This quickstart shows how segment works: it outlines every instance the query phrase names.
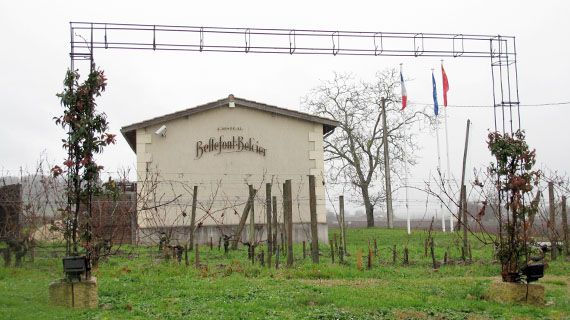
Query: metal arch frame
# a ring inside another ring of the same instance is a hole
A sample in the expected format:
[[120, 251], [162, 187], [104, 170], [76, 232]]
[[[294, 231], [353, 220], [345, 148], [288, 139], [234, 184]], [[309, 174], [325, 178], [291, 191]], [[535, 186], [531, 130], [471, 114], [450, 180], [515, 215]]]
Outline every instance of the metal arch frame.
[[[465, 58], [490, 58], [495, 131], [513, 132], [521, 128], [516, 45], [514, 36], [470, 34], [383, 32], [295, 29], [217, 27], [86, 22], [70, 22], [70, 52], [71, 68], [75, 69], [74, 60], [89, 60], [92, 66], [95, 50], [105, 49], [212, 52], [305, 55], [364, 56], [436, 57]], [[319, 44], [309, 46], [301, 43]]]
[[[515, 36], [472, 34], [383, 32], [296, 29], [214, 27], [88, 22], [70, 22], [70, 50], [71, 70], [75, 69], [74, 62], [78, 60], [88, 60], [92, 69], [94, 58], [94, 51], [104, 49], [171, 51], [220, 52], [250, 54], [328, 55], [341, 56], [373, 56], [479, 58], [490, 60], [493, 103], [494, 130], [512, 134], [521, 128], [516, 45]], [[499, 192], [499, 208], [502, 201], [502, 192]]]

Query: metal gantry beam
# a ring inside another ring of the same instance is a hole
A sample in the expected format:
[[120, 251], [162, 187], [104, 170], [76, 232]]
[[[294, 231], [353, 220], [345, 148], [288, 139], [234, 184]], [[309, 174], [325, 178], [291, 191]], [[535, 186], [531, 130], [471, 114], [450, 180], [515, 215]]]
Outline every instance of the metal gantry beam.
[[314, 54], [388, 56], [465, 57], [487, 58], [498, 55], [504, 60], [515, 53], [508, 50], [489, 52], [489, 41], [512, 41], [514, 37], [508, 36], [465, 34], [382, 32], [293, 29], [244, 28], [153, 25], [82, 22], [71, 22], [71, 31], [77, 36], [72, 42], [72, 47], [76, 49], [72, 55], [73, 59], [88, 59], [90, 49], [128, 49], [217, 52], [269, 53], [282, 54]]
[[71, 42], [70, 56], [72, 68], [75, 60], [86, 60], [93, 61], [94, 53], [102, 49], [211, 52], [306, 55], [423, 57], [486, 58], [491, 60], [491, 76], [493, 91], [495, 130], [506, 132], [513, 132], [521, 128], [520, 120], [515, 37], [511, 36], [472, 34], [419, 33], [395, 32], [291, 29], [214, 27], [85, 22], [70, 22]]

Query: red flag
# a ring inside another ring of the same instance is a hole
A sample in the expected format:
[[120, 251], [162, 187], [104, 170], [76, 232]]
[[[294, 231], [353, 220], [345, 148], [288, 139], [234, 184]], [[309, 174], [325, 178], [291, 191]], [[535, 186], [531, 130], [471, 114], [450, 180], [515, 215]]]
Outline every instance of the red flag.
[[401, 89], [401, 93], [402, 109], [400, 110], [404, 110], [406, 108], [407, 102], [407, 93], [403, 76], [402, 71], [402, 64], [400, 64], [400, 73]]
[[449, 85], [447, 76], [444, 69], [443, 64], [441, 64], [442, 78], [443, 88], [443, 92], [444, 106], [447, 107], [447, 93], [449, 90]]

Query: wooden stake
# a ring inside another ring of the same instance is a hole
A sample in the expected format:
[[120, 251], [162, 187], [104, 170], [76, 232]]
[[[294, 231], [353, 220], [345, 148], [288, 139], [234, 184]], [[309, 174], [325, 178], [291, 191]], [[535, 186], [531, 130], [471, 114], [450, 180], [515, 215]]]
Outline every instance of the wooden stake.
[[255, 201], [254, 200], [255, 194], [257, 190], [250, 188], [249, 192], [254, 195], [251, 198], [250, 211], [250, 215], [249, 236], [249, 241], [252, 245], [256, 242], [256, 238], [255, 233], [256, 233], [255, 226], [255, 214], [254, 205]]
[[[465, 185], [466, 162], [468, 147], [469, 140], [470, 120], [470, 119], [467, 120], [466, 128], [466, 132], [464, 148], [463, 160], [462, 167], [462, 175], [460, 187], [461, 186]], [[462, 226], [462, 219], [463, 207], [462, 203], [463, 199], [460, 195], [460, 199], [458, 209], [458, 221], [457, 225], [458, 231]]]
[[344, 196], [340, 195], [342, 196], [339, 196], [339, 210], [341, 222], [341, 244], [343, 248], [345, 253], [347, 252], [346, 248], [347, 248], [346, 234], [347, 234], [346, 228], [347, 228], [345, 221], [344, 200]]
[[[268, 257], [271, 257], [273, 249], [273, 245], [272, 220], [272, 208], [271, 187], [272, 187], [271, 183], [266, 183], [266, 225], [267, 239]], [[270, 264], [270, 262], [267, 263]]]
[[273, 233], [274, 231], [273, 238], [273, 243], [272, 241], [273, 246], [277, 246], [278, 225], [277, 210], [277, 197], [275, 196], [273, 196], [272, 206], [273, 220]]
[[[284, 232], [282, 232], [280, 233], [281, 241], [281, 248], [285, 248], [285, 237]], [[283, 229], [285, 229], [285, 225], [283, 225]], [[287, 251], [282, 249], [283, 253], [284, 252]]]
[[268, 251], [267, 258], [267, 264], [268, 268], [271, 268], [272, 264], [272, 254], [268, 254], [270, 253]]
[[317, 211], [316, 194], [316, 184], [314, 175], [309, 175], [309, 198], [310, 214], [311, 236], [311, 254], [313, 263], [318, 264], [319, 262], [319, 254], [318, 231]]
[[562, 218], [563, 234], [565, 246], [565, 255], [568, 257], [570, 254], [570, 237], [568, 225], [567, 209], [566, 204], [566, 196], [562, 196], [561, 199], [561, 210]]
[[385, 102], [385, 98], [383, 96], [381, 99], [382, 111], [383, 115], [382, 117], [383, 133], [382, 138], [383, 142], [384, 160], [385, 186], [386, 184], [386, 200], [387, 216], [387, 220], [388, 228], [391, 229], [393, 228], [393, 221], [392, 198], [391, 183], [390, 172], [391, 174], [390, 165], [390, 161], [388, 139], [388, 132]]
[[393, 245], [392, 256], [393, 264], [396, 264], [397, 256], [397, 249], [396, 245]]
[[434, 243], [433, 239], [431, 239], [430, 244], [430, 250], [432, 261], [433, 270], [438, 269], [437, 263], [435, 258], [435, 254]]
[[363, 269], [363, 263], [362, 258], [363, 260], [363, 254], [362, 250], [359, 249], [357, 252], [356, 256], [356, 260], [357, 266], [358, 271], [362, 271]]
[[338, 247], [337, 234], [335, 234], [337, 233], [333, 234], [333, 241], [334, 247], [333, 247], [330, 249], [336, 252], [338, 252]]
[[304, 240], [302, 243], [303, 259], [307, 258], [306, 257], [306, 243]]
[[194, 186], [193, 189], [193, 196], [191, 214], [190, 228], [190, 232], [188, 246], [190, 251], [193, 249], [194, 245], [195, 221], [196, 219], [197, 195], [198, 191], [198, 186]]
[[286, 195], [285, 197], [287, 222], [287, 266], [292, 268], [293, 262], [293, 235], [292, 228], [293, 230], [292, 209], [292, 195], [291, 180], [286, 180], [285, 182], [284, 191]]
[[247, 203], [243, 210], [238, 227], [238, 229], [235, 235], [234, 236], [234, 241], [232, 245], [232, 250], [236, 250], [239, 242], [241, 238], [241, 235], [245, 226], [249, 212], [255, 196], [255, 190], [252, 185], [249, 185], [249, 194]]
[[279, 269], [280, 251], [280, 246], [278, 245], [276, 246], [275, 257], [275, 269]]
[[282, 244], [282, 252], [284, 256], [285, 257], [286, 257], [287, 251], [287, 242], [288, 244], [287, 237], [288, 233], [287, 232], [287, 224], [288, 220], [286, 206], [287, 208], [286, 199], [286, 193], [285, 189], [286, 185], [284, 182], [283, 187], [283, 201], [282, 206], [283, 214], [283, 221], [281, 238]]
[[469, 226], [467, 216], [467, 207], [466, 186], [462, 184], [461, 191], [462, 199], [461, 203], [462, 205], [463, 227], [463, 250], [464, 254], [463, 259], [465, 262], [465, 256], [468, 252], [468, 230]]
[[551, 261], [557, 260], [557, 250], [558, 252], [557, 246], [556, 223], [556, 211], [554, 197], [554, 192], [553, 181], [548, 182], [549, 204], [549, 220], [548, 222], [550, 231], [551, 253]]
[[335, 251], [333, 243], [333, 240], [329, 240], [330, 250], [332, 263], [334, 264], [335, 262]]
[[200, 259], [199, 250], [199, 246], [197, 243], [195, 246], [195, 267], [198, 268], [200, 267]]
[[185, 264], [188, 268], [189, 264], [188, 249], [188, 245], [185, 245], [184, 248], [184, 254]]

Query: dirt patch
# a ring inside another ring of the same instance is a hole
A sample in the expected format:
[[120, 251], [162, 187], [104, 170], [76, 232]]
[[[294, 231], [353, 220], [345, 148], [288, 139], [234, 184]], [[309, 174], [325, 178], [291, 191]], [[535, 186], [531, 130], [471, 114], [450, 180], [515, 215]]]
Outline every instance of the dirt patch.
[[395, 319], [405, 320], [412, 319], [428, 319], [428, 315], [424, 312], [412, 310], [394, 310], [393, 315]]
[[387, 282], [386, 280], [376, 279], [316, 279], [314, 280], [310, 279], [301, 280], [302, 283], [307, 284], [323, 286], [327, 287], [340, 286], [345, 286], [356, 287], [360, 288], [365, 287], [376, 286], [382, 284], [386, 284]]

